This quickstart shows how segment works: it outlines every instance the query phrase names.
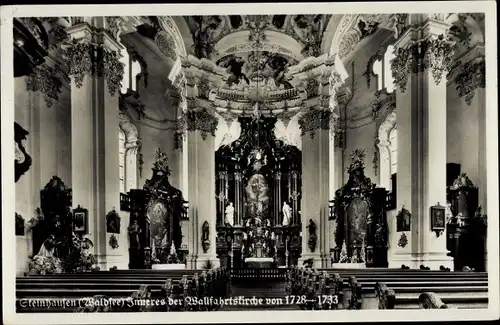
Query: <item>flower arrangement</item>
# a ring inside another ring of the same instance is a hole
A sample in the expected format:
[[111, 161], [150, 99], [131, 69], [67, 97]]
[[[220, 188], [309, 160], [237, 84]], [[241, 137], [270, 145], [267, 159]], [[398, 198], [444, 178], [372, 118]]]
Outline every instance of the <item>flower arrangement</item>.
[[458, 190], [464, 188], [473, 188], [474, 186], [472, 182], [469, 178], [466, 173], [463, 173], [455, 179], [452, 186], [451, 187], [452, 190]]
[[339, 263], [349, 263], [350, 261], [349, 256], [348, 258], [347, 248], [345, 240], [344, 239], [341, 250], [339, 259]]
[[117, 238], [114, 233], [110, 236], [109, 243], [110, 247], [113, 249], [117, 249], [119, 246]]
[[89, 250], [94, 246], [92, 242], [89, 238], [74, 234], [71, 242], [72, 246], [70, 247], [69, 252], [65, 259], [63, 261], [64, 268], [66, 272], [86, 272], [92, 270], [96, 263], [96, 259], [94, 255]]
[[61, 260], [55, 257], [48, 257], [35, 255], [29, 263], [28, 267], [29, 271], [28, 270], [28, 275], [39, 275], [63, 273], [63, 269], [62, 265]]

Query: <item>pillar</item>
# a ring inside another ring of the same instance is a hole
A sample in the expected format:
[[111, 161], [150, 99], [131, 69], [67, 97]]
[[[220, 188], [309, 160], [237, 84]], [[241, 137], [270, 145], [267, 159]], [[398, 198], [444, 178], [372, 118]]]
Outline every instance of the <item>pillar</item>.
[[219, 218], [217, 223], [222, 226], [225, 222], [225, 204], [227, 196], [226, 181], [228, 175], [227, 171], [219, 171], [217, 181], [219, 185], [218, 188], [217, 198], [219, 209], [218, 207], [219, 213]]
[[409, 17], [411, 26], [395, 43], [397, 54], [392, 66], [396, 86], [396, 103], [398, 130], [398, 172], [397, 185], [398, 189], [397, 206], [398, 211], [404, 206], [411, 214], [411, 231], [409, 241], [409, 251], [393, 256], [398, 259], [390, 263], [398, 265], [405, 264], [417, 269], [421, 264], [437, 270], [441, 265], [453, 269], [453, 259], [447, 255], [445, 230], [441, 234], [431, 231], [431, 219], [430, 208], [439, 204], [444, 206], [446, 201], [446, 74], [452, 54], [452, 45], [444, 38], [448, 25], [441, 21], [431, 19], [426, 15], [416, 14]]
[[273, 226], [275, 225], [279, 225], [281, 220], [280, 221], [282, 203], [281, 182], [282, 175], [281, 171], [276, 171], [274, 175], [274, 219]]
[[[192, 232], [191, 245], [192, 249], [191, 258], [191, 268], [201, 269], [209, 260], [215, 268], [221, 264], [216, 255], [216, 224], [217, 220], [216, 215], [215, 178], [215, 133], [217, 125], [217, 119], [204, 109], [198, 108], [189, 108], [186, 114], [187, 120], [188, 173], [189, 177], [188, 183], [189, 189], [190, 221]], [[206, 221], [209, 226], [209, 243], [208, 247], [204, 245], [202, 241], [203, 231], [203, 226]]]
[[119, 145], [118, 140], [119, 108], [118, 99], [123, 72], [123, 66], [119, 61], [119, 53], [121, 46], [105, 29], [105, 17], [91, 18], [85, 23], [81, 23], [68, 28], [67, 32], [71, 36], [71, 40], [63, 46], [64, 55], [71, 80], [72, 175], [73, 201], [74, 209], [79, 205], [88, 210], [89, 225], [88, 236], [93, 242], [98, 265], [102, 268], [108, 268], [107, 255], [111, 253], [108, 243], [105, 217], [108, 212], [119, 209]]
[[[235, 200], [234, 204], [235, 208], [235, 218], [234, 225], [239, 226], [243, 225], [244, 216], [243, 214], [245, 210], [243, 199], [243, 191], [242, 174], [238, 166], [237, 169], [234, 173], [234, 178]], [[227, 189], [229, 188], [226, 184], [226, 197], [228, 194]]]
[[[477, 178], [473, 180], [474, 185], [478, 187], [479, 191], [479, 206], [482, 206], [482, 214], [488, 214], [487, 205], [487, 182], [488, 178], [487, 167], [486, 111], [485, 70], [484, 44], [477, 44], [461, 57], [462, 64], [457, 70], [453, 78], [454, 82], [452, 88], [457, 90], [452, 95], [457, 95], [462, 102], [463, 100], [461, 109], [477, 113], [478, 124], [469, 126], [477, 130], [478, 136], [476, 164], [470, 164], [471, 167], [475, 166], [477, 169]], [[487, 245], [485, 240], [485, 261], [487, 267]], [[468, 170], [465, 170], [466, 173], [470, 174]]]
[[[330, 264], [325, 260], [329, 259], [329, 242], [326, 246], [326, 240], [328, 232], [328, 217], [329, 213], [328, 202], [330, 198], [329, 187], [329, 164], [330, 134], [328, 121], [330, 114], [329, 110], [316, 109], [312, 109], [301, 117], [300, 122], [302, 133], [302, 195], [301, 210], [302, 232], [302, 253], [299, 259], [299, 265], [301, 266], [304, 260], [313, 259], [313, 267], [326, 267]], [[314, 250], [309, 246], [311, 221], [315, 223], [316, 244]]]

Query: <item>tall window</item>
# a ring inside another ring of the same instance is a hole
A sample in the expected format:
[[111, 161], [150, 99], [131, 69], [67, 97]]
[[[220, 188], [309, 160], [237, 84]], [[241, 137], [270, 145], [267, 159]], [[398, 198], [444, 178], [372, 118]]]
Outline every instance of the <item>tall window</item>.
[[390, 146], [390, 155], [391, 171], [391, 175], [398, 173], [397, 172], [397, 144], [397, 126], [395, 126], [390, 132], [389, 136]]
[[377, 75], [378, 90], [386, 89], [389, 94], [394, 90], [394, 80], [392, 76], [391, 66], [391, 62], [394, 58], [394, 46], [389, 45], [382, 59], [374, 62], [373, 67], [373, 73]]
[[126, 139], [125, 134], [122, 130], [119, 130], [119, 174], [120, 182], [119, 184], [121, 193], [126, 193], [125, 178], [125, 143]]
[[137, 91], [137, 75], [141, 73], [141, 68], [139, 62], [133, 61], [131, 57], [128, 53], [126, 49], [121, 51], [122, 56], [120, 60], [124, 65], [124, 77], [121, 84], [122, 85], [121, 90], [122, 93], [126, 93], [128, 89], [132, 90]]

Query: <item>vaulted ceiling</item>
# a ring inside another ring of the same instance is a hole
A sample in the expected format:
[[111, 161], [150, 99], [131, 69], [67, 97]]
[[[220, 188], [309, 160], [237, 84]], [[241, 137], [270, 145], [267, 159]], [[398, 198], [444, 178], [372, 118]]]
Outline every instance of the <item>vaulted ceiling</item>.
[[[341, 53], [345, 62], [352, 60], [358, 43], [365, 43], [381, 29], [387, 30], [390, 26], [390, 15], [332, 15], [318, 14], [316, 15], [239, 15], [156, 17], [139, 17], [134, 32], [122, 35], [122, 41], [126, 47], [133, 47], [147, 60], [155, 63], [148, 64], [150, 79], [161, 80], [168, 79], [169, 70], [178, 58], [189, 55], [210, 60], [226, 70], [229, 76], [221, 88], [234, 89], [242, 89], [251, 85], [267, 86], [270, 90], [291, 89], [292, 85], [284, 75], [288, 68], [297, 64], [307, 58], [330, 54]], [[150, 110], [155, 119], [173, 118], [172, 114], [165, 114], [160, 107], [166, 107], [164, 92], [153, 94], [149, 88], [145, 99], [147, 107], [154, 104], [156, 113]], [[163, 62], [159, 65], [158, 58], [162, 58]], [[162, 82], [169, 87], [168, 82]]]

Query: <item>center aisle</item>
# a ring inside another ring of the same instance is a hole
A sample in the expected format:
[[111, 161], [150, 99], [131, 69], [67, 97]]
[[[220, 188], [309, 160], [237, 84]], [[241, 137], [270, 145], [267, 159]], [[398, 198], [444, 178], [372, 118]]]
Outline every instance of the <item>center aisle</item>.
[[[224, 306], [219, 310], [221, 311], [270, 310], [299, 310], [300, 308], [295, 304], [286, 304], [285, 280], [255, 278], [254, 279], [239, 280], [232, 282], [232, 297], [237, 298], [241, 297], [246, 299], [248, 303], [246, 304], [239, 304]], [[263, 303], [254, 303], [259, 300]], [[238, 301], [244, 301], [244, 299], [238, 299]], [[251, 300], [249, 298], [257, 298]]]

